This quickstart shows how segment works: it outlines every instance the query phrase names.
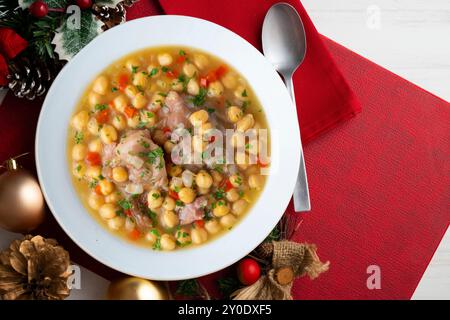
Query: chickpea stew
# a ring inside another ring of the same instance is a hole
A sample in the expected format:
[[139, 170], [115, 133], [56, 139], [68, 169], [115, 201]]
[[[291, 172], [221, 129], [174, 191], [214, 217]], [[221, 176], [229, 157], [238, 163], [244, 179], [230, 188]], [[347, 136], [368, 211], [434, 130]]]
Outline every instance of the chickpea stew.
[[[252, 129], [269, 129], [261, 106], [248, 83], [237, 71], [216, 57], [196, 49], [183, 47], [159, 47], [145, 49], [131, 54], [107, 67], [89, 86], [80, 100], [72, 117], [68, 133], [68, 158], [75, 188], [86, 208], [99, 222], [114, 233], [136, 243], [155, 250], [171, 250], [199, 245], [232, 228], [245, 214], [256, 201], [265, 184], [266, 176], [260, 172], [270, 164], [262, 155], [261, 145], [231, 136], [232, 147], [244, 150], [243, 160], [232, 163], [221, 158], [209, 156], [205, 151], [210, 146], [219, 142], [211, 132], [223, 132], [231, 130], [242, 134]], [[183, 162], [173, 153], [183, 140], [180, 130], [187, 131], [191, 141], [190, 148], [201, 155], [200, 163]]]

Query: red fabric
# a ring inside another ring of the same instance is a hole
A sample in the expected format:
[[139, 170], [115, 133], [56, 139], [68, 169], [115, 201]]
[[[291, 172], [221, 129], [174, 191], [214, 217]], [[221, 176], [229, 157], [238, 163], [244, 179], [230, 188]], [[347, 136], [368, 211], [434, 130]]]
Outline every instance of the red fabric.
[[6, 56], [6, 58], [11, 59], [13, 58], [27, 47], [28, 42], [16, 33], [13, 29], [7, 28], [0, 28], [0, 53]]
[[[293, 290], [294, 298], [301, 299], [407, 299], [411, 297], [423, 273], [449, 224], [448, 196], [450, 192], [448, 153], [450, 142], [450, 104], [438, 98], [327, 39], [322, 38], [364, 110], [362, 114], [314, 140], [306, 146], [305, 153], [313, 209], [311, 213], [302, 215], [303, 222], [294, 240], [317, 243], [320, 258], [331, 261], [330, 270], [314, 281], [303, 279], [296, 281]], [[0, 107], [0, 161], [22, 152], [33, 150], [34, 134], [40, 102], [31, 103], [9, 96]], [[119, 274], [95, 261], [80, 250], [64, 233], [50, 215], [45, 224], [37, 233], [57, 238], [70, 252], [74, 260], [108, 278], [115, 278]], [[368, 265], [378, 265], [381, 269], [381, 290], [368, 290], [366, 286]], [[129, 17], [160, 13], [156, 4], [142, 0], [130, 9]], [[208, 286], [213, 294], [217, 294], [216, 280], [219, 275], [234, 272], [230, 269], [205, 277], [202, 282]], [[246, 19], [258, 19], [261, 11], [247, 12]], [[210, 3], [211, 10], [224, 11], [218, 2]], [[28, 158], [24, 164], [32, 169], [34, 159]]]
[[5, 86], [8, 82], [7, 77], [9, 73], [9, 71], [7, 63], [4, 57], [0, 54], [0, 86]]

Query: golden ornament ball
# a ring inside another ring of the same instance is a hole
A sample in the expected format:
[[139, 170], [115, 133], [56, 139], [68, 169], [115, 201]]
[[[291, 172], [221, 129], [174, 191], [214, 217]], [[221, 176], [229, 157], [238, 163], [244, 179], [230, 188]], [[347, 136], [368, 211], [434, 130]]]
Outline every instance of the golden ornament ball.
[[156, 282], [135, 277], [129, 277], [122, 279], [118, 280], [111, 283], [108, 289], [107, 298], [110, 300], [168, 300], [169, 296], [168, 292], [165, 286], [161, 283]]
[[0, 227], [12, 232], [17, 232], [26, 233], [36, 228], [43, 220], [45, 216], [43, 196], [39, 185], [33, 175], [23, 168], [19, 168], [15, 159], [10, 159], [5, 162], [3, 166], [7, 171], [0, 175]]

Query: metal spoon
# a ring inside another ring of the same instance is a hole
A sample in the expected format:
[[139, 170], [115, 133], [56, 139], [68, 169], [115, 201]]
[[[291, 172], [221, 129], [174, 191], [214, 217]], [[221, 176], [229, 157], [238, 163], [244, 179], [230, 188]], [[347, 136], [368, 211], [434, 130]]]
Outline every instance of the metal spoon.
[[[295, 71], [303, 61], [306, 53], [306, 37], [304, 27], [300, 17], [295, 8], [286, 3], [279, 3], [272, 6], [267, 13], [263, 24], [262, 35], [263, 52], [267, 59], [273, 64], [275, 68], [283, 77], [288, 90], [295, 104], [295, 96], [292, 77]], [[304, 159], [303, 150], [300, 150], [301, 154], [300, 162], [300, 166], [293, 195], [294, 203], [294, 208], [296, 212], [311, 211], [309, 192]]]

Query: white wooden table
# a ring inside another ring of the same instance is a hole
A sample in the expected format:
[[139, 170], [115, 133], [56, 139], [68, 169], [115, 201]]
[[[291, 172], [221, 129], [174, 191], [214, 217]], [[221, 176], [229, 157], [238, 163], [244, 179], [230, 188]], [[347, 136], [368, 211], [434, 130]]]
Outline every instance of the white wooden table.
[[[341, 44], [446, 100], [450, 101], [450, 0], [301, 0], [320, 32]], [[450, 231], [448, 230], [425, 273], [413, 297], [415, 299], [450, 299]], [[81, 290], [72, 290], [71, 299], [103, 299], [108, 283], [106, 280], [82, 268], [81, 273]], [[16, 235], [0, 229], [0, 249], [5, 248]]]

